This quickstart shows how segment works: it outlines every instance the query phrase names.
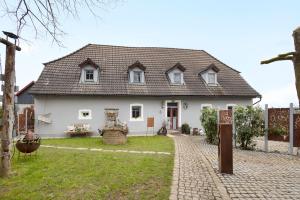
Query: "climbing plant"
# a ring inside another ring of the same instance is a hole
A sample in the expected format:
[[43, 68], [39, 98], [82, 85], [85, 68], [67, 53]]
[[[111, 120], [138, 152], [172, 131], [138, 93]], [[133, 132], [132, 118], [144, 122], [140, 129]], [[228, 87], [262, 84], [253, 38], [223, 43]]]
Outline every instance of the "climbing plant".
[[237, 133], [237, 142], [243, 150], [244, 149], [249, 149], [253, 148], [254, 144], [253, 143], [253, 138], [256, 136], [263, 135], [264, 133], [264, 123], [263, 112], [261, 108], [260, 107], [246, 106], [248, 107], [237, 106], [234, 111], [234, 117], [235, 129]]
[[206, 139], [208, 143], [215, 144], [217, 144], [217, 110], [215, 109], [210, 108], [206, 108], [202, 110], [202, 113], [200, 119], [206, 135]]

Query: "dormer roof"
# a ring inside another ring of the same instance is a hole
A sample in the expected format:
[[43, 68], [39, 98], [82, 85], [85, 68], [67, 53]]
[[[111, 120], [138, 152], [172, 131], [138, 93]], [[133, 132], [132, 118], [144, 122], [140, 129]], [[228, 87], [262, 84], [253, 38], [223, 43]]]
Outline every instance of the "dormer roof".
[[203, 70], [198, 73], [201, 74], [209, 70], [212, 70], [216, 72], [217, 73], [221, 70], [213, 63], [211, 64], [207, 67], [203, 69]]
[[146, 67], [138, 61], [136, 61], [136, 62], [129, 66], [128, 67], [128, 71], [135, 68], [138, 68], [144, 71], [146, 70]]
[[175, 65], [167, 70], [166, 73], [168, 73], [173, 70], [176, 69], [178, 69], [183, 72], [187, 69], [179, 62], [178, 61]]
[[80, 63], [78, 66], [81, 68], [86, 66], [89, 65], [95, 68], [99, 68], [99, 66], [93, 61], [91, 60], [93, 59], [88, 58], [87, 59]]

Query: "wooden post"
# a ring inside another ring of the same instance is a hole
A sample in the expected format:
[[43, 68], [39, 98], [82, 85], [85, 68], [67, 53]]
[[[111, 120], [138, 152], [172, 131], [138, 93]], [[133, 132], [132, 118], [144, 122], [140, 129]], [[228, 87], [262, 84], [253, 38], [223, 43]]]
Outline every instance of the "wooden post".
[[268, 152], [268, 104], [265, 104], [264, 118], [266, 119], [264, 119], [265, 123], [265, 127], [264, 142], [264, 146], [265, 152]]
[[293, 103], [290, 103], [289, 118], [289, 147], [288, 152], [291, 156], [293, 154], [293, 150], [294, 134], [294, 128], [293, 124], [294, 125], [293, 121], [294, 121], [293, 117], [294, 111]]
[[27, 114], [28, 116], [28, 111], [29, 110], [25, 109], [25, 133], [29, 132], [28, 131], [28, 117]]
[[15, 50], [22, 50], [14, 44], [4, 39], [0, 38], [0, 42], [6, 45], [6, 52], [5, 71], [4, 82], [3, 105], [3, 128], [1, 136], [1, 150], [0, 155], [1, 159], [0, 168], [0, 177], [7, 177], [10, 175], [11, 165], [10, 158], [11, 160], [10, 149], [10, 144], [12, 137], [14, 126], [15, 117], [14, 108], [14, 103], [15, 97], [14, 99], [15, 83]]
[[232, 130], [234, 142], [233, 144], [236, 149], [236, 143], [237, 145], [236, 140], [237, 136], [236, 138], [237, 134], [236, 136], [235, 122], [234, 120], [235, 120], [234, 114], [235, 110], [234, 105], [232, 108]]
[[232, 134], [232, 124], [220, 124], [219, 127], [219, 169], [220, 173], [224, 173], [231, 174], [233, 173], [233, 161]]

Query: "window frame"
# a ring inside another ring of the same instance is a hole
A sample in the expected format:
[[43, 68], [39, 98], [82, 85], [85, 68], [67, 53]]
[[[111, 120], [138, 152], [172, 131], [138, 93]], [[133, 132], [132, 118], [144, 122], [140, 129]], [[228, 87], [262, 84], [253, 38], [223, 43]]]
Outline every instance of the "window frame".
[[[130, 104], [130, 121], [144, 121], [143, 114], [143, 104], [139, 104], [135, 103], [136, 104]], [[133, 107], [140, 107], [140, 117], [136, 118], [135, 119], [132, 115], [133, 109]]]
[[[138, 84], [143, 83], [142, 80], [142, 76], [143, 72], [141, 71], [133, 70], [132, 75], [133, 75], [132, 82], [133, 83], [134, 83]], [[138, 78], [139, 76], [139, 81], [136, 81], [135, 78], [136, 76], [134, 75], [139, 74]]]
[[[217, 77], [216, 79], [217, 75], [215, 72], [208, 72], [207, 75], [207, 84], [210, 85], [216, 85], [217, 83], [217, 79], [216, 81]], [[214, 77], [214, 82], [212, 82], [214, 83], [210, 82], [210, 75], [213, 75]]]
[[[94, 82], [95, 80], [95, 70], [91, 69], [84, 69], [84, 81], [87, 82]], [[88, 72], [92, 72], [93, 79], [87, 79]]]
[[[81, 120], [91, 120], [92, 118], [92, 113], [91, 109], [79, 109], [78, 114], [78, 119]], [[85, 112], [88, 112], [89, 113], [88, 117], [83, 116], [84, 111]]]
[[[182, 73], [180, 72], [173, 72], [173, 84], [176, 84], [181, 85], [182, 83]], [[176, 76], [174, 75], [179, 75], [179, 82], [177, 82], [175, 78]]]

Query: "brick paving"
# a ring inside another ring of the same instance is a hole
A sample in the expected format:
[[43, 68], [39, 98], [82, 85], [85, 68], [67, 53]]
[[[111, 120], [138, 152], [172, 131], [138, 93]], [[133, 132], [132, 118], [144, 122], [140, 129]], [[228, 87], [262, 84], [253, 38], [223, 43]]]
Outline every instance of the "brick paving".
[[[271, 141], [269, 139], [268, 144], [268, 151], [271, 152], [283, 153], [287, 154], [288, 152], [289, 143], [287, 142], [285, 142]], [[254, 139], [255, 144], [256, 144], [255, 148], [256, 150], [260, 150], [264, 151], [264, 137], [258, 137]]]
[[223, 175], [218, 173], [217, 152], [217, 146], [206, 144], [204, 137], [194, 136], [177, 136], [174, 138], [176, 149], [173, 183], [170, 199], [261, 199], [300, 199], [300, 157], [274, 153], [268, 153], [253, 151], [243, 151], [238, 149], [234, 149], [234, 175]]

